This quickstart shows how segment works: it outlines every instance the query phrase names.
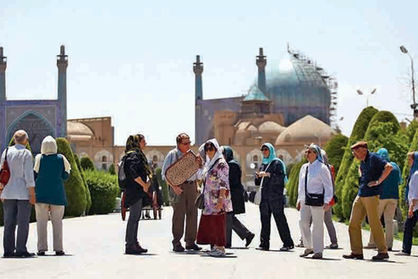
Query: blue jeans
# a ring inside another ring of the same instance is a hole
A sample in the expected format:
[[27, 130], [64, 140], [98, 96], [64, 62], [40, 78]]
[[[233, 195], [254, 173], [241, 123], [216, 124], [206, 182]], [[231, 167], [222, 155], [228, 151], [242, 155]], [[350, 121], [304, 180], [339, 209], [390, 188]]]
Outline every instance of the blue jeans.
[[404, 253], [410, 254], [411, 252], [413, 236], [413, 231], [414, 227], [418, 220], [418, 210], [417, 210], [413, 212], [413, 216], [411, 218], [407, 218], [407, 219], [404, 226], [403, 247], [402, 250]]

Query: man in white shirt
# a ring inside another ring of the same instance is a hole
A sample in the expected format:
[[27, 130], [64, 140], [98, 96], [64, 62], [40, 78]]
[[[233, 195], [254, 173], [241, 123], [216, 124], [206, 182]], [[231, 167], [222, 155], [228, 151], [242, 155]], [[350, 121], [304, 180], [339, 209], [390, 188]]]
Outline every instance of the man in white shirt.
[[[5, 258], [14, 257], [33, 257], [35, 253], [28, 253], [26, 246], [28, 237], [31, 209], [31, 205], [35, 204], [35, 193], [34, 189], [35, 185], [33, 170], [33, 160], [31, 152], [25, 147], [28, 142], [28, 134], [23, 130], [17, 130], [14, 135], [15, 146], [8, 147], [7, 154], [7, 160], [11, 173], [9, 181], [6, 185], [0, 185], [0, 197], [3, 203], [4, 221], [4, 233], [3, 237], [4, 255]], [[6, 149], [1, 156], [1, 166], [6, 158]], [[17, 238], [15, 242], [16, 225], [18, 226], [17, 233]]]

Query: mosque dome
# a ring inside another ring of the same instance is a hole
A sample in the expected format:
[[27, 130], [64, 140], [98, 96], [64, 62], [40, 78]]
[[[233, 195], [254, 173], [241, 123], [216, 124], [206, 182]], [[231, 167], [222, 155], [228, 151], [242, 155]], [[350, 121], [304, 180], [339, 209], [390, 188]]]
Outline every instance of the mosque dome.
[[277, 133], [277, 135], [284, 131], [286, 128], [277, 123], [273, 121], [266, 121], [259, 125], [258, 130], [261, 133]]
[[323, 121], [329, 123], [330, 114], [331, 94], [326, 82], [327, 77], [321, 68], [316, 66], [314, 62], [306, 58], [302, 58], [296, 53], [290, 53], [289, 56], [282, 60], [277, 64], [269, 65], [270, 69], [266, 74], [266, 91], [267, 95], [273, 102], [273, 110], [284, 114], [285, 125], [289, 125], [304, 116], [310, 114]]
[[93, 138], [94, 134], [92, 130], [86, 125], [80, 122], [74, 121], [67, 121], [67, 137], [72, 140], [89, 140]]
[[252, 139], [252, 134], [253, 136], [255, 132], [256, 134], [258, 130], [251, 122], [247, 121], [243, 121], [238, 124], [238, 125], [234, 138], [234, 145], [246, 145], [248, 141]]
[[320, 144], [328, 141], [336, 132], [328, 125], [322, 121], [310, 115], [308, 115], [295, 122], [284, 130], [276, 139], [275, 145], [298, 144], [306, 144], [315, 143]]

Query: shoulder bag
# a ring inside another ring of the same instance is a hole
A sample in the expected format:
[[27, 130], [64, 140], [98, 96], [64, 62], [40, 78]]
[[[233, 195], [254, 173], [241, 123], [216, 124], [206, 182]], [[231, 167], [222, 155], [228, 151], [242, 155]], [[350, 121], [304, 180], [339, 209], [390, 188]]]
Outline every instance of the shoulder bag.
[[307, 186], [308, 170], [308, 166], [306, 167], [305, 180], [305, 205], [314, 206], [323, 206], [324, 204], [324, 189], [322, 194], [313, 194], [308, 193]]
[[3, 188], [7, 184], [10, 178], [10, 171], [7, 160], [8, 147], [6, 150], [4, 162], [3, 163], [0, 170], [0, 183], [3, 184]]
[[[260, 205], [262, 196], [262, 189], [264, 178], [264, 176], [263, 176], [260, 183], [260, 187], [258, 191], [256, 193], [254, 198], [254, 202], [256, 205]], [[274, 160], [269, 163], [264, 171], [266, 172], [270, 165]]]

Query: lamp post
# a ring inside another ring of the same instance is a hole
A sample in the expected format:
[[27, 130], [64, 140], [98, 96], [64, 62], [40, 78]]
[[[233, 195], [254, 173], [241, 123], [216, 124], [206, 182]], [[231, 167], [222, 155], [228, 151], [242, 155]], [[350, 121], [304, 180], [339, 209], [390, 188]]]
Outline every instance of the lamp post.
[[415, 87], [414, 74], [414, 70], [413, 59], [412, 57], [406, 48], [402, 45], [400, 48], [401, 52], [408, 55], [410, 59], [411, 63], [411, 76], [412, 88], [413, 100], [413, 104], [411, 104], [411, 108], [413, 109], [414, 113], [414, 119], [417, 119], [418, 117], [418, 112], [417, 107], [418, 105], [415, 100]]
[[[366, 107], [368, 107], [368, 100], [369, 96], [374, 94], [376, 92], [376, 88], [374, 88], [370, 93], [366, 95]], [[357, 91], [357, 94], [361, 95], [365, 95], [359, 88]]]

